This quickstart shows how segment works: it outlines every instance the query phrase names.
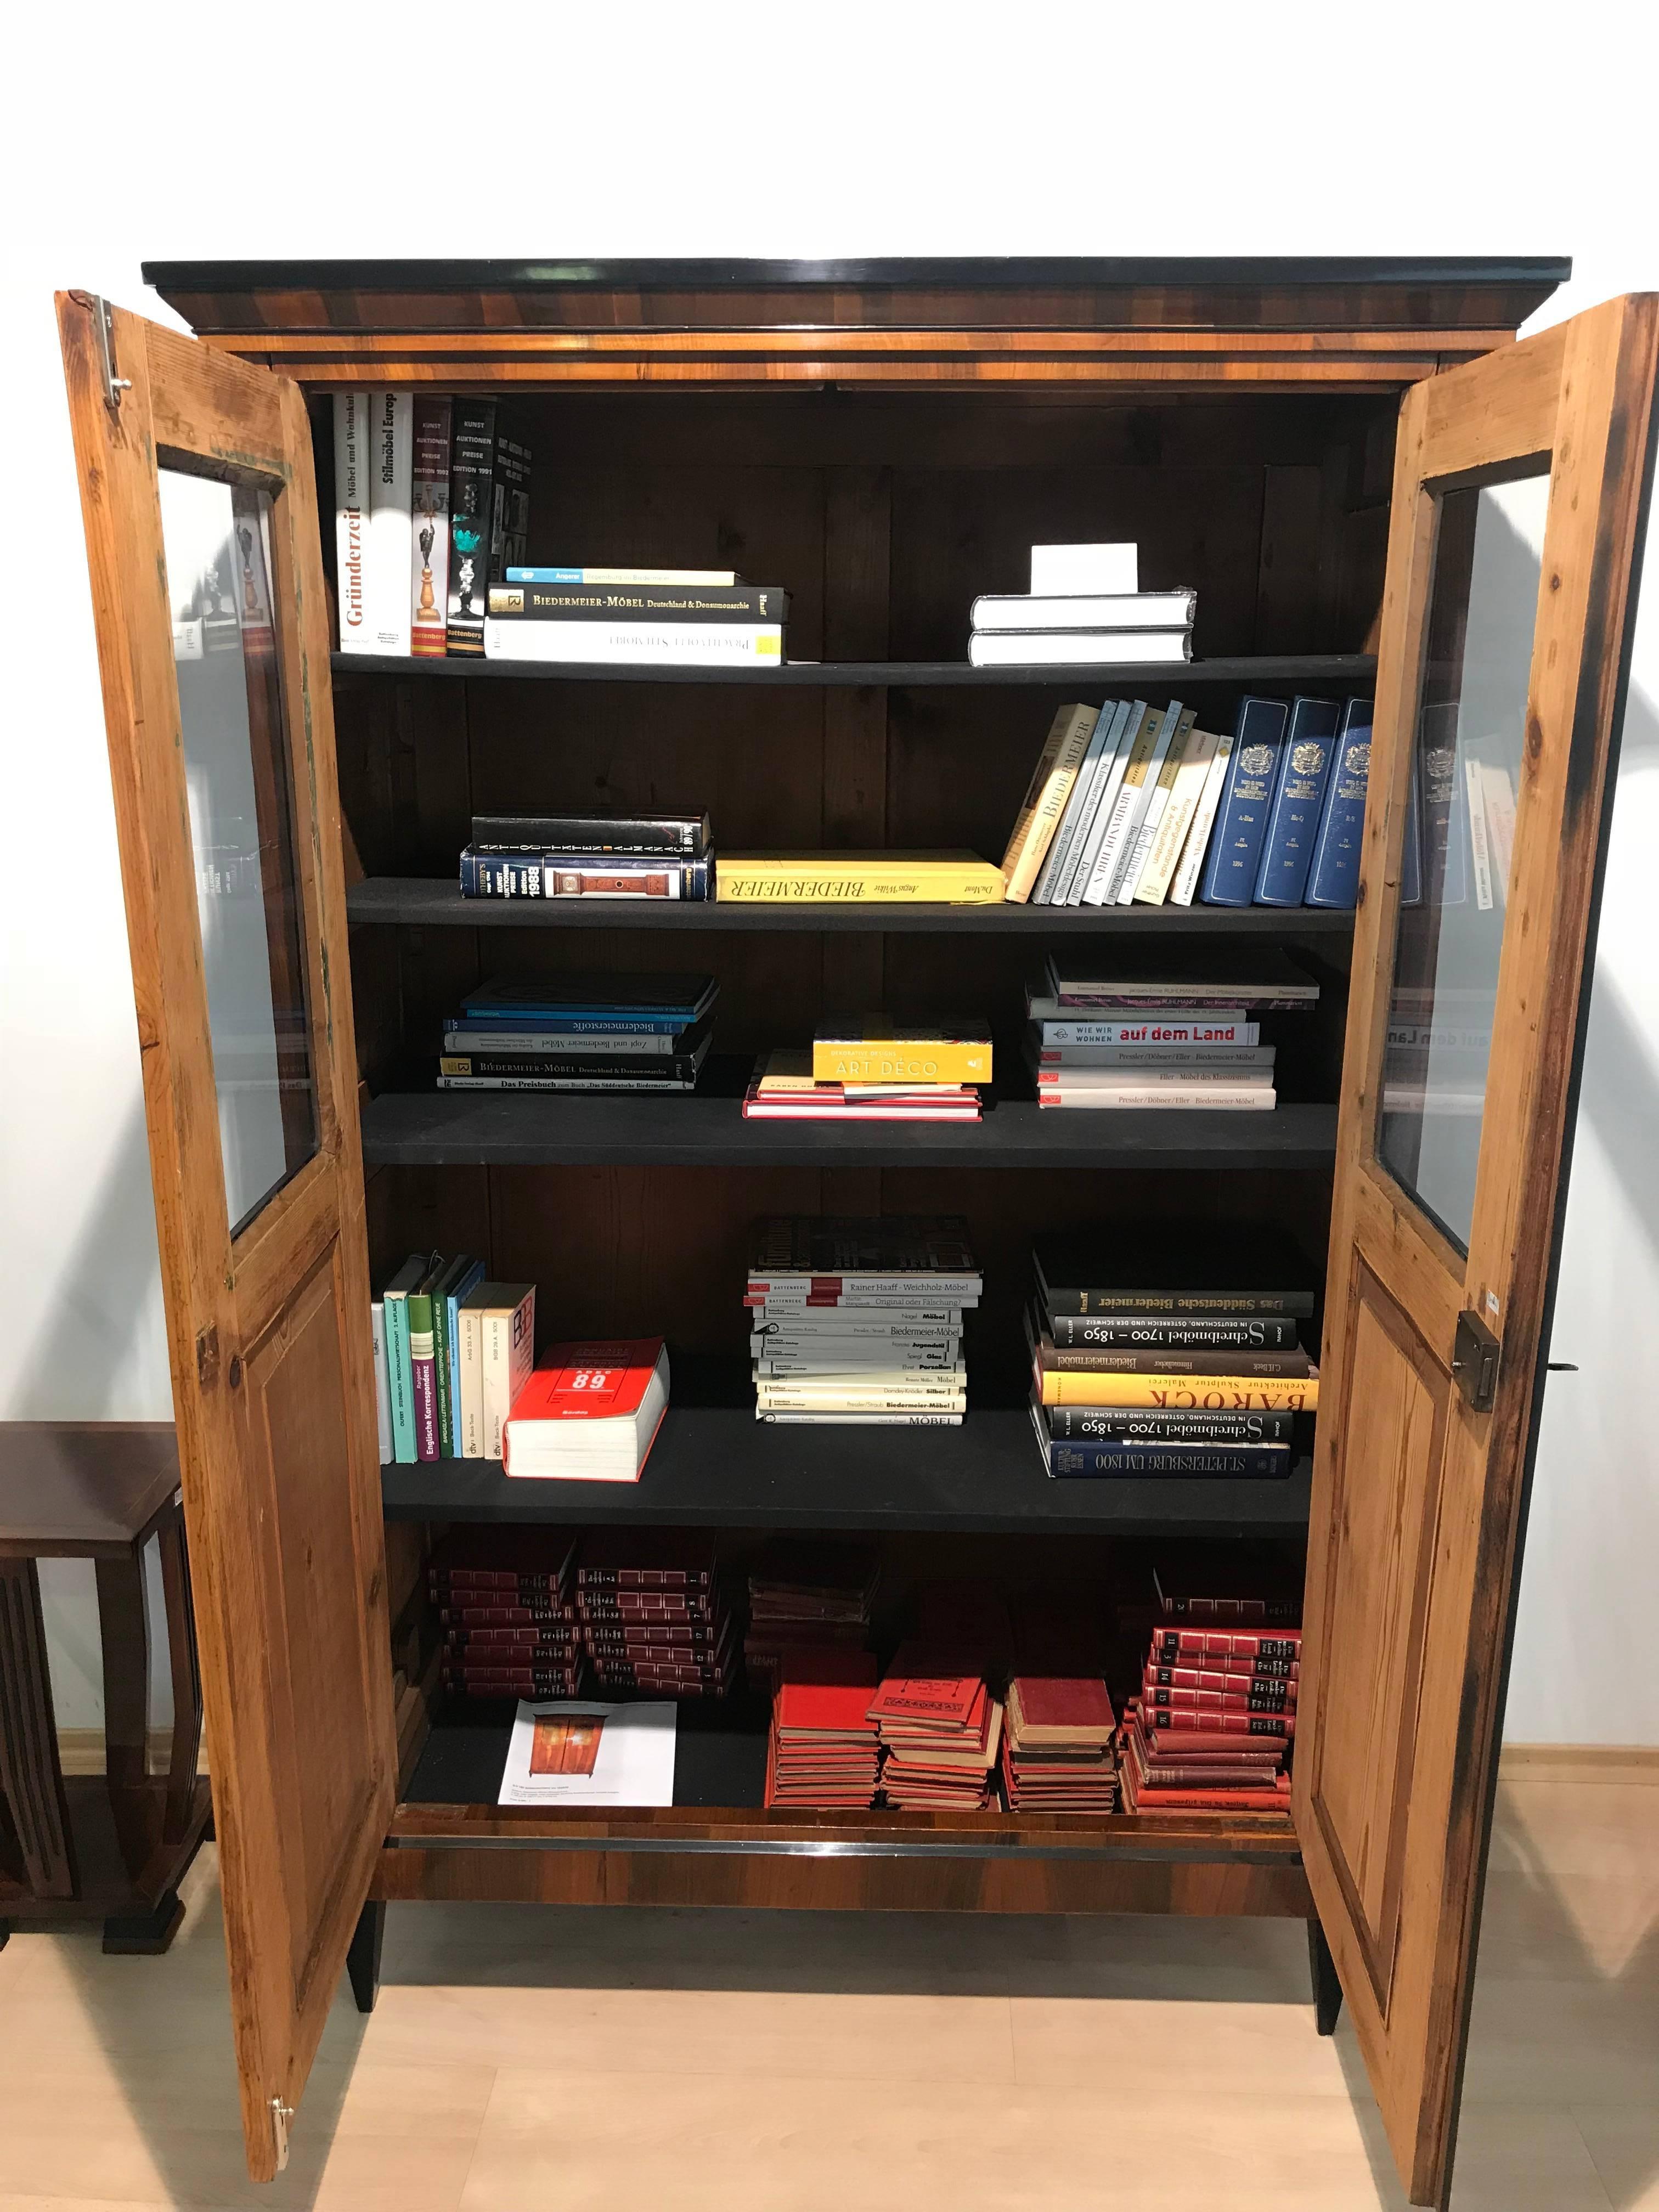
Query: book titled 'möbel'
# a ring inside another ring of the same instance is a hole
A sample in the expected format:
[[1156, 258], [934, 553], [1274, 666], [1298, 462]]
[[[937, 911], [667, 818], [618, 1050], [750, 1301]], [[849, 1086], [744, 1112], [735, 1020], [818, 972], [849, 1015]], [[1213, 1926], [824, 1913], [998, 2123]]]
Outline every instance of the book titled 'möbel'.
[[505, 1425], [502, 1461], [507, 1475], [585, 1480], [632, 1481], [638, 1479], [668, 1404], [669, 1364], [662, 1339], [564, 1343], [550, 1346], [518, 1396]]

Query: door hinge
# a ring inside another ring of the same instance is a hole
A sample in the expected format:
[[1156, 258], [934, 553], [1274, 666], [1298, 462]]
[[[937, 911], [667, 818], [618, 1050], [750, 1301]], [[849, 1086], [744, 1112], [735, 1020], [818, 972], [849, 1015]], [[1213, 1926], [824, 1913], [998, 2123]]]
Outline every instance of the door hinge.
[[131, 389], [131, 381], [117, 374], [112, 307], [101, 295], [85, 295], [93, 318], [99, 352], [105, 403], [112, 412], [118, 412], [122, 392]]
[[1473, 1311], [1466, 1310], [1459, 1315], [1450, 1367], [1472, 1411], [1485, 1413], [1492, 1409], [1501, 1350], [1499, 1340]]
[[275, 2147], [276, 2170], [280, 2172], [285, 2169], [289, 2154], [289, 2124], [294, 2116], [294, 2108], [285, 2104], [279, 2096], [270, 2100]]

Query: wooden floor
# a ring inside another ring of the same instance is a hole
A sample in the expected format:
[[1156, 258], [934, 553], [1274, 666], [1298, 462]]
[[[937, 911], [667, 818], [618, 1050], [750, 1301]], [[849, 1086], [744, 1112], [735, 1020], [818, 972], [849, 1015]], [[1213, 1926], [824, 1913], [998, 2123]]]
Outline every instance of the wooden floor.
[[[289, 2172], [268, 2191], [246, 2182], [237, 2122], [213, 1853], [191, 1875], [187, 1923], [166, 1960], [105, 1959], [94, 1936], [17, 1936], [0, 1957], [0, 2212], [64, 2212], [68, 2205], [349, 2207], [354, 2212], [631, 2212], [646, 2206], [713, 2212], [1340, 2212], [1401, 2204], [1351, 2036], [1316, 2038], [1300, 1924], [690, 1913], [410, 1905], [390, 1910], [381, 2003], [366, 2021], [340, 1996], [299, 2123]], [[1626, 2212], [1659, 2206], [1659, 1791], [1650, 1779], [1505, 1783], [1487, 1903], [1454, 2212]]]

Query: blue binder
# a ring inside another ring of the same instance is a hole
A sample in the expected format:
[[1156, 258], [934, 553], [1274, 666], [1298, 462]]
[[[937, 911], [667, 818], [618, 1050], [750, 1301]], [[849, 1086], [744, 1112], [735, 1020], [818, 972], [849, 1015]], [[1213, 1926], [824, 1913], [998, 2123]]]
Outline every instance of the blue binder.
[[1346, 702], [1334, 741], [1324, 805], [1316, 840], [1304, 901], [1309, 907], [1352, 910], [1357, 902], [1370, 763], [1372, 702], [1352, 697]]
[[1283, 702], [1249, 696], [1241, 701], [1236, 722], [1235, 740], [1199, 893], [1202, 903], [1240, 907], [1252, 905], [1271, 800], [1277, 784], [1288, 710]]
[[1254, 893], [1254, 903], [1291, 908], [1303, 903], [1322, 811], [1340, 708], [1334, 702], [1297, 696], [1291, 706]]

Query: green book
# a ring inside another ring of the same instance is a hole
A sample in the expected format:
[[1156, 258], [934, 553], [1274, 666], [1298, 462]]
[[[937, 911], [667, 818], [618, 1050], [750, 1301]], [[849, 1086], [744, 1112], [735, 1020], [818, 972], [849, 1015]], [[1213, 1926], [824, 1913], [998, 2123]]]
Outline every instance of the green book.
[[419, 1255], [411, 1255], [384, 1289], [383, 1305], [394, 1461], [398, 1463], [413, 1463], [416, 1459], [414, 1392], [408, 1306], [410, 1293], [417, 1290], [426, 1273], [428, 1261]]

